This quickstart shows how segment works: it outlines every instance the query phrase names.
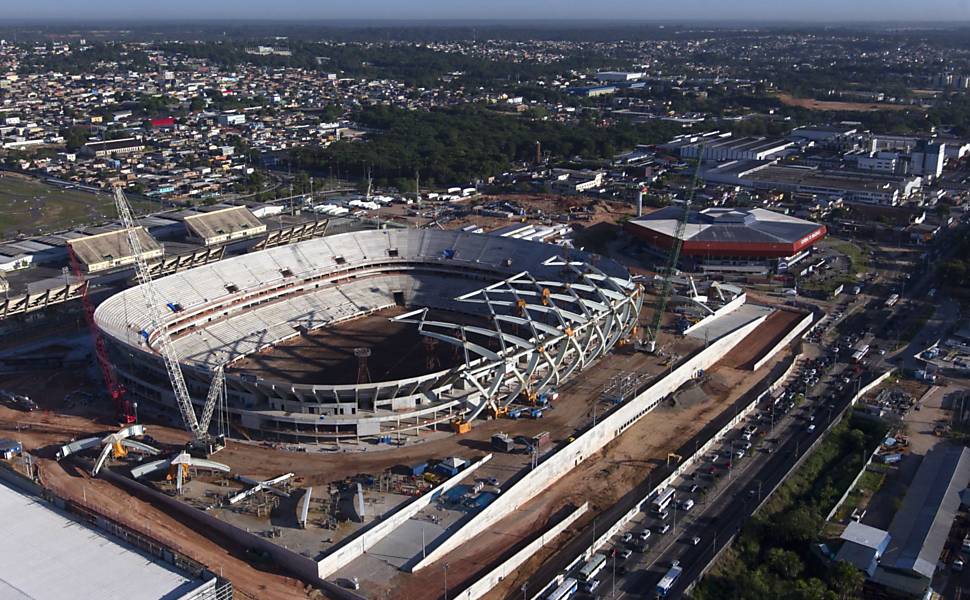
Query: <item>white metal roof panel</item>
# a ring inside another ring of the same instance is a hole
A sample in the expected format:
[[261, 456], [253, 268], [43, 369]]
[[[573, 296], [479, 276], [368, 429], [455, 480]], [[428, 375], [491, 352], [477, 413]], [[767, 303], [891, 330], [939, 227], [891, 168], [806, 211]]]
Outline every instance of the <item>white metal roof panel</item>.
[[202, 586], [203, 582], [190, 579], [99, 532], [81, 525], [44, 503], [0, 483], [0, 514], [4, 515], [0, 526], [4, 539], [0, 551], [0, 598], [42, 600], [58, 600], [66, 598], [89, 598], [131, 600], [177, 599]]

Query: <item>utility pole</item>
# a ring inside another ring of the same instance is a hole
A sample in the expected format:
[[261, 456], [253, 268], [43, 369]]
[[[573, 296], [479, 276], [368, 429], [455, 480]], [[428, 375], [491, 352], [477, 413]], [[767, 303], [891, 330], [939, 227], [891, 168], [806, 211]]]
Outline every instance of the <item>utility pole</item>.
[[614, 548], [612, 552], [612, 596], [615, 600], [616, 594], [616, 548]]

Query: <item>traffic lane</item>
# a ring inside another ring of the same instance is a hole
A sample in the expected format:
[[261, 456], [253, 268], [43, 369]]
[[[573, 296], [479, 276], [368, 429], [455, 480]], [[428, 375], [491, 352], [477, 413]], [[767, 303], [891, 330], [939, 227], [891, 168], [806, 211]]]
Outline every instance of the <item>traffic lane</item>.
[[[677, 487], [685, 487], [687, 483], [696, 481], [708, 491], [695, 499], [695, 508], [688, 512], [677, 511], [676, 516], [684, 515], [684, 519], [677, 523], [691, 529], [694, 522], [705, 519], [712, 510], [717, 510], [718, 500], [724, 494], [736, 492], [739, 486], [743, 487], [753, 476], [749, 477], [753, 467], [756, 473], [764, 466], [778, 442], [798, 433], [808, 426], [808, 415], [795, 413], [809, 413], [827, 408], [821, 403], [813, 401], [793, 411], [787, 411], [776, 417], [773, 412], [768, 422], [762, 420], [758, 425], [761, 429], [763, 438], [760, 448], [751, 447], [748, 454], [742, 460], [733, 456], [727, 460], [733, 467], [729, 470], [725, 470], [725, 465], [720, 462], [726, 452], [733, 452], [739, 440], [729, 441], [713, 453], [723, 455], [700, 466], [694, 471], [698, 478], [685, 481]], [[712, 467], [718, 473], [726, 473], [707, 483]], [[770, 400], [758, 406], [762, 413], [766, 413], [771, 404]], [[820, 383], [811, 390], [822, 390], [824, 397], [825, 384]], [[657, 556], [647, 560], [647, 568], [661, 557]], [[647, 554], [647, 558], [659, 549], [657, 544]], [[666, 551], [671, 542], [667, 541], [663, 546], [661, 553]], [[647, 519], [636, 519], [641, 527]], [[632, 532], [637, 526], [630, 526], [625, 529]], [[678, 533], [685, 531], [678, 525]]]
[[[548, 586], [551, 581], [565, 570], [566, 566], [590, 546], [595, 536], [596, 521], [599, 521], [609, 527], [641, 501], [653, 487], [652, 481], [660, 481], [675, 470], [676, 466], [662, 465], [650, 472], [646, 480], [642, 481], [633, 489], [628, 492], [617, 502], [609, 507], [596, 518], [591, 525], [585, 527], [531, 574], [527, 583], [527, 588], [541, 590]], [[721, 430], [740, 410], [748, 405], [751, 401], [768, 388], [768, 382], [777, 380], [787, 367], [785, 362], [777, 364], [767, 376], [710, 421], [696, 434], [675, 452], [682, 456], [690, 456], [701, 443], [706, 443], [716, 432]], [[508, 594], [509, 600], [517, 600], [518, 594]]]
[[[692, 519], [686, 526], [668, 534], [673, 536], [661, 553], [642, 568], [634, 570], [622, 582], [618, 582], [618, 598], [651, 591], [669, 568], [673, 560], [689, 561], [691, 555], [696, 555], [699, 559], [718, 539], [727, 540], [739, 519], [744, 519], [750, 510], [744, 506], [757, 500], [757, 496], [747, 496], [746, 492], [754, 481], [763, 476], [764, 469], [770, 462], [771, 454], [760, 453], [766, 456], [752, 456], [742, 471], [740, 467], [729, 475], [718, 480], [715, 485], [721, 487], [722, 483], [726, 484], [715, 496], [699, 507], [700, 512], [693, 515]], [[789, 437], [801, 430], [799, 424], [793, 421], [787, 425], [781, 425], [782, 431], [777, 430], [780, 437]], [[721, 497], [742, 498], [743, 502], [722, 503], [717, 501]], [[692, 543], [693, 537], [700, 538], [697, 546]], [[752, 472], [751, 467], [761, 465]], [[763, 489], [771, 489], [763, 484]]]
[[[790, 461], [794, 462], [795, 450], [808, 447], [832, 419], [833, 410], [829, 410], [820, 399], [803, 406], [809, 412], [816, 412], [825, 408], [826, 418], [817, 420], [814, 432], [807, 430], [809, 424], [795, 415], [795, 411], [787, 412], [770, 432], [778, 432], [774, 439], [781, 442], [777, 449], [766, 459], [756, 456], [751, 457], [740, 476], [732, 481], [731, 477], [739, 471], [732, 471], [726, 479], [728, 486], [717, 493], [707, 506], [702, 506], [700, 515], [686, 529], [679, 533], [680, 542], [699, 536], [700, 540], [696, 547], [692, 543], [672, 543], [665, 547], [661, 555], [648, 563], [645, 568], [634, 571], [616, 586], [622, 590], [618, 597], [631, 594], [650, 592], [669, 567], [673, 560], [681, 560], [685, 567], [685, 586], [690, 583], [693, 564], [690, 556], [695, 556], [701, 564], [694, 570], [696, 579], [706, 562], [700, 559], [708, 547], [712, 557], [718, 539], [725, 540], [738, 530], [753, 509], [750, 503], [760, 501], [759, 494], [772, 488], [786, 473], [786, 463], [782, 458], [786, 451], [792, 454]], [[731, 502], [726, 505], [715, 501], [728, 492], [730, 497], [742, 497], [743, 502]], [[761, 490], [755, 489], [755, 495], [745, 495], [745, 488], [753, 489], [750, 483], [761, 481]], [[844, 368], [843, 363], [835, 363], [827, 370], [836, 372]], [[760, 462], [760, 467], [749, 477], [748, 469]], [[824, 394], [829, 386], [821, 383], [813, 389], [821, 388]], [[804, 442], [794, 438], [807, 435]], [[719, 486], [722, 480], [718, 480], [715, 484]], [[773, 453], [775, 460], [770, 460]]]
[[[802, 430], [801, 436], [797, 434], [788, 439], [781, 449], [768, 461], [763, 470], [762, 486], [765, 491], [771, 490], [787, 476], [789, 470], [814, 442], [819, 439], [836, 417], [834, 410], [831, 415], [826, 415], [813, 432]], [[726, 540], [733, 534], [738, 532], [746, 520], [753, 514], [757, 498], [745, 493], [742, 501], [733, 503], [718, 520], [717, 535], [719, 539]], [[703, 555], [687, 554], [682, 562], [684, 573], [668, 597], [681, 597], [689, 584], [698, 579], [707, 562], [701, 559]], [[844, 395], [840, 403], [840, 413], [847, 407], [851, 397], [850, 393]], [[660, 580], [658, 576], [648, 591]], [[712, 548], [711, 557], [716, 550]]]
[[[835, 417], [836, 412], [823, 411], [824, 416], [816, 419], [816, 428], [809, 432], [806, 426], [796, 423], [790, 426], [792, 435], [785, 436], [785, 441], [755, 476], [739, 484], [734, 496], [741, 501], [728, 503], [721, 512], [714, 517], [706, 535], [700, 534], [702, 541], [697, 547], [683, 546], [674, 546], [654, 564], [654, 568], [638, 572], [624, 589], [652, 597], [656, 585], [669, 568], [672, 560], [679, 560], [684, 572], [669, 597], [680, 597], [690, 583], [696, 580], [704, 567], [729, 537], [739, 531], [745, 521], [750, 517], [758, 503], [758, 497], [747, 493], [744, 488], [751, 489], [751, 482], [760, 480], [763, 493], [772, 489], [786, 476], [789, 469], [813, 442], [820, 437]], [[847, 393], [842, 396], [841, 408], [846, 408], [852, 393]]]

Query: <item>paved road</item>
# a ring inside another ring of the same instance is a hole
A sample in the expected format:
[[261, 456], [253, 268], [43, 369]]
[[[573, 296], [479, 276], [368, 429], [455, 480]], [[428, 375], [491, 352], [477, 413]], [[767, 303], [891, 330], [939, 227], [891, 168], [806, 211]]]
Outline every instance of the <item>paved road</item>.
[[[526, 584], [527, 595], [533, 595], [532, 590], [542, 590], [565, 569], [570, 562], [592, 544], [597, 528], [601, 532], [613, 525], [634, 506], [638, 504], [653, 488], [656, 482], [665, 478], [677, 467], [665, 465], [652, 470], [638, 486], [626, 494], [616, 503], [598, 515], [594, 521], [565, 544], [561, 550], [551, 557], [532, 574]], [[710, 422], [696, 435], [681, 446], [676, 453], [686, 457], [694, 454], [697, 448], [703, 444], [728, 423], [735, 415], [768, 387], [769, 383], [777, 380], [788, 367], [788, 361], [784, 361], [776, 366], [768, 376]], [[507, 596], [511, 600], [517, 600], [523, 596], [520, 590]]]
[[[757, 463], [753, 469], [729, 484], [721, 496], [734, 501], [710, 503], [692, 528], [680, 534], [678, 542], [671, 544], [651, 568], [635, 570], [621, 585], [623, 594], [617, 593], [617, 599], [627, 595], [653, 597], [656, 585], [674, 560], [679, 560], [684, 572], [668, 597], [677, 598], [682, 596], [687, 586], [699, 579], [702, 571], [721, 547], [737, 533], [768, 493], [781, 483], [800, 459], [805, 456], [810, 446], [823, 435], [848, 406], [854, 391], [846, 388], [832, 404], [830, 410], [824, 402], [821, 410], [816, 410], [816, 430], [808, 432], [804, 421], [782, 423], [781, 443], [777, 450]], [[702, 539], [696, 547], [683, 540], [696, 535]], [[865, 374], [865, 381], [871, 380], [872, 375]]]

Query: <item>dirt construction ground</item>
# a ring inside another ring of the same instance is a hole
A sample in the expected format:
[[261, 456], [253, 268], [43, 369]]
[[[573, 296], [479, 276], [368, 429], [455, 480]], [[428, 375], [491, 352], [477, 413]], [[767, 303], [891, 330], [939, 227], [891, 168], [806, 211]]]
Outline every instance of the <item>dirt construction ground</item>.
[[722, 362], [725, 366], [737, 369], [752, 369], [755, 363], [780, 341], [806, 314], [797, 312], [785, 310], [776, 310], [769, 315], [765, 322], [745, 338], [738, 346], [736, 350], [728, 355]]
[[[248, 373], [263, 378], [301, 384], [335, 385], [373, 382], [407, 378], [453, 367], [461, 359], [450, 345], [440, 343], [430, 348], [424, 343], [431, 338], [423, 337], [413, 324], [390, 322], [390, 318], [409, 311], [403, 307], [387, 309], [332, 327], [325, 327], [291, 339], [262, 352], [247, 357], [233, 364], [230, 371]], [[449, 322], [481, 324], [479, 320], [446, 311], [429, 311], [429, 318]], [[367, 371], [359, 382], [359, 362], [353, 351], [360, 347], [372, 350], [366, 361]]]
[[[0, 377], [0, 387], [31, 395], [44, 409], [28, 414], [0, 407], [0, 437], [14, 437], [39, 456], [38, 465], [43, 483], [65, 497], [94, 508], [161, 539], [216, 572], [222, 571], [240, 590], [257, 598], [300, 598], [309, 595], [300, 582], [286, 576], [257, 569], [232, 552], [157, 509], [108, 484], [66, 469], [52, 460], [56, 447], [77, 436], [106, 433], [116, 426], [107, 418], [92, 417], [111, 413], [109, 406], [92, 406], [72, 409], [73, 414], [64, 414], [61, 400], [67, 392], [92, 384], [76, 373], [63, 372]], [[757, 373], [741, 370], [724, 363], [711, 369], [703, 388], [708, 400], [671, 408], [661, 408], [645, 417], [599, 455], [585, 462], [546, 492], [493, 528], [448, 557], [450, 587], [456, 590], [504, 550], [535, 531], [562, 506], [590, 501], [593, 508], [590, 515], [614, 502], [664, 459], [683, 437], [692, 435], [731, 401], [764, 376], [774, 360]], [[499, 431], [527, 435], [550, 430], [554, 441], [562, 440], [592, 417], [596, 401], [612, 375], [633, 371], [662, 372], [657, 359], [625, 348], [614, 352], [561, 388], [562, 395], [579, 399], [561, 403], [542, 420], [514, 421], [503, 419], [478, 423], [469, 435], [442, 437], [442, 433], [428, 434], [428, 442], [380, 451], [360, 452], [351, 444], [343, 452], [311, 453], [289, 452], [257, 444], [232, 442], [218, 456], [218, 460], [232, 466], [234, 472], [261, 478], [292, 471], [313, 486], [361, 473], [378, 473], [399, 464], [458, 455], [468, 458], [487, 453], [489, 437]], [[436, 598], [442, 565], [435, 565], [415, 575], [392, 572], [389, 598]], [[149, 423], [150, 435], [173, 448], [189, 440], [184, 431]], [[492, 461], [509, 476], [521, 466], [522, 457], [501, 454]], [[689, 340], [679, 340], [671, 350], [685, 356], [690, 351]], [[777, 332], [758, 337], [767, 343], [777, 338]], [[537, 560], [552, 551], [547, 548], [537, 555]]]
[[[461, 589], [459, 582], [472, 577], [510, 546], [545, 528], [547, 519], [568, 504], [577, 506], [588, 500], [592, 508], [571, 530], [585, 525], [599, 512], [615, 502], [658, 466], [687, 439], [769, 373], [776, 363], [785, 355], [784, 351], [756, 372], [731, 367], [724, 361], [711, 369], [702, 388], [708, 399], [685, 406], [659, 408], [645, 416], [595, 457], [583, 462], [548, 490], [438, 563], [412, 575], [397, 575], [389, 590], [390, 597], [402, 600], [413, 598], [439, 599], [438, 583], [444, 563], [448, 564], [449, 582], [454, 581], [453, 590]], [[516, 572], [524, 574], [530, 572], [556, 549], [558, 542], [552, 542]], [[499, 599], [518, 587], [521, 577], [509, 577], [487, 597]], [[774, 344], [776, 324], [763, 325], [752, 334], [759, 334], [753, 339]], [[770, 346], [764, 343], [754, 351], [759, 356]]]
[[909, 106], [880, 103], [841, 102], [833, 101], [821, 101], [812, 99], [796, 98], [789, 94], [781, 93], [776, 96], [783, 104], [814, 110], [827, 111], [843, 111], [870, 112], [882, 110], [889, 110], [896, 111], [909, 109], [914, 107]]

